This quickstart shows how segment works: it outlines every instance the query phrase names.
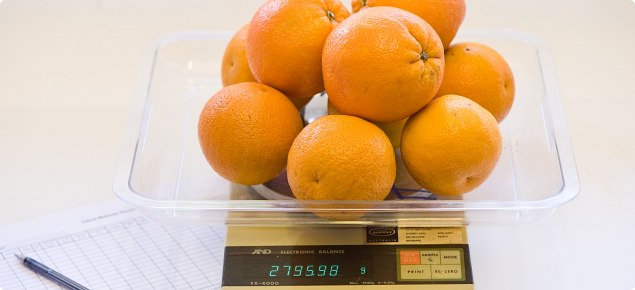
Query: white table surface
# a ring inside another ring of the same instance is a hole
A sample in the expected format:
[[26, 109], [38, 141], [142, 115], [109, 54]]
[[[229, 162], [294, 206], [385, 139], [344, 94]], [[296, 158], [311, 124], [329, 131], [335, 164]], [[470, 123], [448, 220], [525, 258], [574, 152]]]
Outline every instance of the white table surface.
[[[0, 4], [0, 198], [0, 226], [114, 197], [111, 187], [120, 142], [133, 92], [133, 87], [143, 45], [156, 35], [179, 30], [235, 30], [248, 22], [261, 1], [232, 0], [220, 1], [153, 1], [149, 0], [39, 1], [4, 0]], [[580, 177], [582, 190], [575, 200], [561, 207], [546, 222], [525, 226], [469, 227], [476, 289], [634, 289], [635, 283], [635, 163], [635, 3], [631, 0], [467, 0], [468, 9], [463, 28], [509, 28], [529, 31], [547, 40], [552, 48]]]

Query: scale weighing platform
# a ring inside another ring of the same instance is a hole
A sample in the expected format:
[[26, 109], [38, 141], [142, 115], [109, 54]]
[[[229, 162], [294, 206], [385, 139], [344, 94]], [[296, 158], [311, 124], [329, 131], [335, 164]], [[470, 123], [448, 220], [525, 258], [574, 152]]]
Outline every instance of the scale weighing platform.
[[277, 289], [339, 289], [343, 290], [360, 289], [421, 289], [474, 290], [466, 227], [314, 227], [310, 228], [296, 227], [264, 227], [228, 226], [227, 233], [222, 283], [222, 290], [237, 290], [258, 288]]

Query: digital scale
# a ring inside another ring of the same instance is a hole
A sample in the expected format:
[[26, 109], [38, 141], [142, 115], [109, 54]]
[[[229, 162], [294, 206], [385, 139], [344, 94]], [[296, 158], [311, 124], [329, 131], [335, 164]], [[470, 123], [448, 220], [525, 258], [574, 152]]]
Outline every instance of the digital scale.
[[222, 279], [222, 290], [238, 290], [258, 288], [275, 289], [339, 289], [343, 290], [358, 289], [423, 289], [474, 290], [466, 227], [378, 227], [374, 226], [360, 227], [269, 227], [229, 226], [227, 230], [224, 264]]

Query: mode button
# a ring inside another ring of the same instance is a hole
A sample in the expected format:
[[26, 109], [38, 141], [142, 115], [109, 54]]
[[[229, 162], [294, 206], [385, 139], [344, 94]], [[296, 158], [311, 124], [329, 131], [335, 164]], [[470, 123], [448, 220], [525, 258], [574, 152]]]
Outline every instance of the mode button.
[[457, 250], [452, 250], [454, 251], [441, 251], [441, 264], [451, 264], [460, 265], [461, 263], [461, 252]]

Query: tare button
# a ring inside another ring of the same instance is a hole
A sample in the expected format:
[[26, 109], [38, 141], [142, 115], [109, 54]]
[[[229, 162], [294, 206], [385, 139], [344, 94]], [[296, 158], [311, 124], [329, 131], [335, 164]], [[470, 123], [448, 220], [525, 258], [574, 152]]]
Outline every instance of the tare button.
[[440, 252], [441, 256], [441, 264], [447, 264], [460, 265], [461, 263], [461, 252], [457, 250], [454, 250], [450, 251], [442, 251]]
[[461, 265], [431, 265], [432, 279], [459, 279], [463, 278]]

